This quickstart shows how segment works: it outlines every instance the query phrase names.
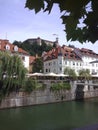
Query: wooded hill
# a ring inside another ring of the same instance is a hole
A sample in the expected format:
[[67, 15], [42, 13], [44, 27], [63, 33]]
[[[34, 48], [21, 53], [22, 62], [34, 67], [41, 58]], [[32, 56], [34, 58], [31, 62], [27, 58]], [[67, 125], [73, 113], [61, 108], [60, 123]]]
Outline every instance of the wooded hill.
[[27, 41], [23, 42], [19, 41], [14, 41], [13, 44], [16, 45], [21, 48], [28, 52], [29, 52], [30, 55], [35, 56], [37, 53], [38, 57], [39, 55], [40, 57], [45, 50], [46, 52], [50, 50], [54, 47], [55, 47], [55, 43], [53, 46], [49, 45], [47, 45], [43, 40], [41, 45], [37, 44], [37, 42], [36, 42], [32, 44], [31, 44]]

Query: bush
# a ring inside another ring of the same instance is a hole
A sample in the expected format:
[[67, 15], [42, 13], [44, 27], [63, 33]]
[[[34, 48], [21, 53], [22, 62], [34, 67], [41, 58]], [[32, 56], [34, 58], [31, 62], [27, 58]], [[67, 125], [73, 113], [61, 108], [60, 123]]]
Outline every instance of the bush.
[[33, 79], [29, 78], [25, 81], [25, 84], [23, 88], [24, 91], [30, 93], [36, 88], [36, 80], [31, 80]]
[[63, 90], [70, 90], [71, 87], [69, 83], [65, 82], [67, 83], [54, 83], [52, 84], [50, 89], [53, 91], [58, 91], [62, 89]]

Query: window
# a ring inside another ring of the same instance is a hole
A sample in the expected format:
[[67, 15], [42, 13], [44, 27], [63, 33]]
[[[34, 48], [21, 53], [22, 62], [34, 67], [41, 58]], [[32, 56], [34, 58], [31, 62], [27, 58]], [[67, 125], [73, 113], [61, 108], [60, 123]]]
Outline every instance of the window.
[[22, 56], [22, 60], [25, 61], [25, 56]]
[[67, 65], [67, 61], [65, 61], [65, 65]]
[[61, 66], [60, 68], [59, 68], [61, 72], [62, 70]]
[[18, 47], [16, 46], [14, 46], [14, 51], [18, 51]]
[[62, 64], [61, 59], [59, 63], [60, 64]]
[[46, 69], [46, 72], [48, 72], [48, 69]]
[[10, 46], [8, 45], [6, 45], [6, 50], [10, 50]]
[[75, 65], [75, 62], [73, 62], [73, 65]]

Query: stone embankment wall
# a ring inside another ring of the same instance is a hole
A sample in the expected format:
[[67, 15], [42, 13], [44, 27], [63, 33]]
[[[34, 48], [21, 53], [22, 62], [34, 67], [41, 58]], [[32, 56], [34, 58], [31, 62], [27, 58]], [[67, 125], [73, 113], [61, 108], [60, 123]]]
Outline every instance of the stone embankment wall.
[[25, 92], [16, 92], [18, 93], [14, 92], [9, 95], [9, 96], [2, 100], [0, 107], [1, 108], [8, 108], [15, 107], [26, 106], [33, 105], [42, 104], [51, 103], [64, 101], [71, 100], [70, 91], [65, 91], [65, 90], [57, 92], [56, 91], [54, 92], [51, 91], [49, 85], [49, 83], [46, 88], [43, 90], [39, 90], [33, 91], [33, 92], [29, 94]]
[[[22, 92], [16, 92], [18, 93], [14, 92], [9, 95], [9, 96], [2, 100], [1, 104], [0, 105], [0, 109], [7, 108], [16, 107], [25, 106], [41, 104], [50, 103], [54, 103], [58, 102], [67, 101], [78, 99], [84, 98], [97, 97], [98, 95], [98, 90], [93, 90], [91, 85], [91, 89], [88, 90], [87, 87], [87, 85], [82, 86], [82, 87], [77, 85], [76, 81], [74, 81], [70, 82], [71, 86], [71, 90], [67, 91], [69, 90], [58, 91], [60, 92], [54, 91], [54, 92], [50, 90], [51, 83], [52, 82], [47, 80], [46, 83], [43, 83], [47, 86], [46, 87], [44, 90], [40, 90], [34, 91], [30, 94]], [[80, 89], [76, 89], [79, 88], [83, 88], [82, 90]], [[90, 89], [90, 86], [88, 86], [89, 87]]]

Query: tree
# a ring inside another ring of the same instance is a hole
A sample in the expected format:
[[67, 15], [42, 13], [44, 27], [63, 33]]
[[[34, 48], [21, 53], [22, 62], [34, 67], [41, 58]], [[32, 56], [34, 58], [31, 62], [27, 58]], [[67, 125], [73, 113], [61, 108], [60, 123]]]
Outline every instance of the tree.
[[52, 49], [54, 47], [50, 45], [47, 45], [43, 40], [41, 45], [40, 45], [36, 42], [35, 42], [31, 44], [30, 45], [29, 41], [25, 40], [27, 41], [22, 42], [14, 41], [13, 44], [16, 45], [29, 53], [30, 55], [35, 56], [36, 56], [37, 53], [39, 57], [40, 56], [41, 56], [44, 51], [46, 51], [46, 52]]
[[90, 79], [91, 77], [89, 69], [83, 69], [79, 70], [79, 76], [85, 78], [86, 79]]
[[21, 47], [22, 42], [20, 41], [15, 40], [13, 43], [13, 44], [19, 46], [17, 47]]
[[[37, 13], [42, 10], [45, 12], [48, 11], [50, 13], [52, 9], [54, 4], [58, 4], [61, 14], [61, 18], [63, 22], [61, 22], [65, 25], [65, 29], [67, 36], [67, 40], [75, 41], [77, 40], [82, 43], [87, 41], [91, 41], [93, 43], [97, 41], [98, 39], [98, 0], [35, 0], [37, 1], [30, 0], [26, 0], [25, 8], [26, 7], [30, 9], [30, 10], [34, 9], [35, 11], [35, 13]], [[79, 24], [82, 23], [82, 26]]]
[[33, 72], [42, 72], [43, 70], [43, 63], [42, 58], [37, 58], [34, 63], [33, 66]]
[[14, 90], [21, 88], [24, 83], [27, 70], [24, 67], [23, 63], [21, 59], [18, 55], [11, 55], [10, 53], [6, 52], [0, 52], [0, 96], [8, 94], [12, 91], [16, 91]]
[[70, 68], [71, 67], [66, 67], [64, 70], [64, 74], [65, 74], [74, 79], [76, 79], [77, 76], [75, 70]]

